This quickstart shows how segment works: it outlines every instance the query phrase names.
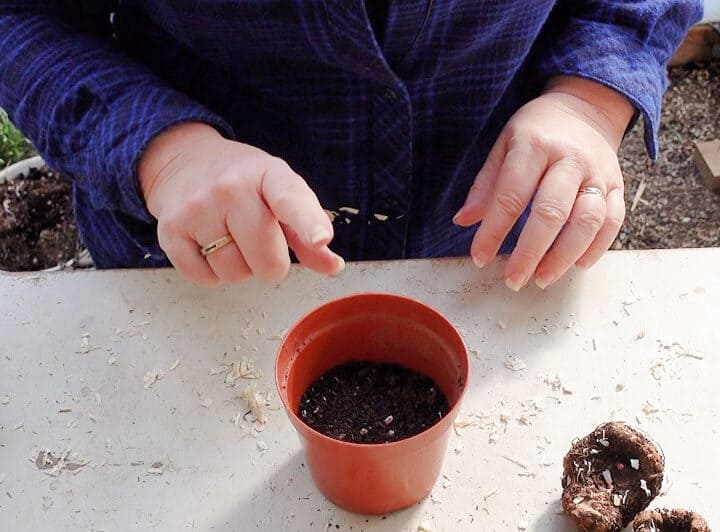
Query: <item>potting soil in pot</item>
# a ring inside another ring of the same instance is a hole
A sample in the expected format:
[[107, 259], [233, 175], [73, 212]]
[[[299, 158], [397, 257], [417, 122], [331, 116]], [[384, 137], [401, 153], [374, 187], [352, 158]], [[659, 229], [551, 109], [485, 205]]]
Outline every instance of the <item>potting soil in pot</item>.
[[40, 270], [61, 264], [74, 257], [78, 250], [78, 236], [72, 209], [71, 184], [54, 171], [44, 168], [31, 170], [28, 175], [0, 184], [0, 270], [17, 271]]
[[383, 443], [401, 440], [420, 433], [438, 422], [449, 410], [448, 400], [431, 379], [413, 370], [394, 364], [367, 362], [348, 362], [326, 372], [306, 390], [302, 397], [298, 410], [299, 417], [313, 429], [335, 439], [356, 443]]

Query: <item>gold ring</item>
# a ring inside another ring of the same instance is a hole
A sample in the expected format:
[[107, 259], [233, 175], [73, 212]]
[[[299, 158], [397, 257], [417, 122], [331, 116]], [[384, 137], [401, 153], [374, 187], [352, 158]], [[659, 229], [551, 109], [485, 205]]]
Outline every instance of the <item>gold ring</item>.
[[204, 258], [227, 245], [234, 242], [232, 235], [227, 234], [205, 246], [200, 247], [200, 253]]
[[577, 196], [579, 196], [585, 194], [597, 195], [601, 197], [603, 199], [605, 199], [605, 195], [602, 191], [601, 189], [594, 187], [585, 187], [583, 188], [582, 188], [578, 191]]

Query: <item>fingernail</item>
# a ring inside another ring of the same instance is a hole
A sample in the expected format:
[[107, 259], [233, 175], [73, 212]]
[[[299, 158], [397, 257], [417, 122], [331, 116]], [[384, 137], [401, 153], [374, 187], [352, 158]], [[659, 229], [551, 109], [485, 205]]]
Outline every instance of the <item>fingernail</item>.
[[462, 215], [464, 208], [459, 209], [452, 219], [453, 224], [458, 225], [459, 225], [458, 220], [461, 215]]
[[332, 275], [339, 275], [345, 269], [346, 265], [346, 264], [343, 258], [338, 256], [338, 265], [335, 271]]
[[317, 228], [311, 233], [311, 237], [310, 242], [313, 246], [325, 245], [329, 242], [332, 237], [331, 233], [327, 229], [323, 228]]
[[481, 269], [485, 267], [487, 265], [488, 261], [485, 255], [480, 254], [472, 255], [472, 259], [474, 263], [477, 267]]
[[555, 276], [551, 274], [546, 276], [541, 275], [535, 277], [535, 283], [540, 289], [544, 290], [548, 286], [555, 280]]
[[517, 273], [510, 276], [510, 277], [506, 278], [505, 283], [507, 287], [516, 292], [518, 292], [524, 285], [526, 281], [526, 277], [521, 273]]

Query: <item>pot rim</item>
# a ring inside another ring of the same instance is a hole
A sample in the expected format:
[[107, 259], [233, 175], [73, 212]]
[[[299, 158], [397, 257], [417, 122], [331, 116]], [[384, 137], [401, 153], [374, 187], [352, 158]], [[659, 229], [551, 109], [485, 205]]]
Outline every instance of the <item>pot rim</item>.
[[381, 297], [399, 299], [421, 306], [435, 314], [453, 333], [463, 347], [463, 360], [466, 370], [464, 381], [453, 407], [437, 422], [430, 427], [410, 437], [392, 442], [380, 443], [358, 443], [335, 439], [316, 430], [305, 423], [289, 406], [286, 393], [283, 393], [283, 377], [279, 370], [279, 356], [276, 356], [274, 369], [276, 388], [284, 408], [295, 426], [301, 426], [324, 444], [339, 445], [348, 449], [368, 449], [375, 448], [388, 450], [428, 437], [434, 432], [438, 432], [441, 424], [446, 420], [454, 420], [458, 413], [464, 396], [468, 387], [470, 368], [469, 352], [463, 337], [455, 326], [440, 312], [431, 306], [417, 299], [403, 295], [383, 292], [359, 292], [330, 300], [312, 309], [296, 321], [286, 334], [277, 349], [277, 353], [281, 352], [292, 332], [303, 322], [313, 314], [330, 305], [350, 299], [361, 297]]
[[30, 170], [42, 168], [47, 165], [42, 156], [37, 155], [17, 162], [10, 165], [0, 171], [0, 183], [11, 181], [21, 176], [26, 176]]

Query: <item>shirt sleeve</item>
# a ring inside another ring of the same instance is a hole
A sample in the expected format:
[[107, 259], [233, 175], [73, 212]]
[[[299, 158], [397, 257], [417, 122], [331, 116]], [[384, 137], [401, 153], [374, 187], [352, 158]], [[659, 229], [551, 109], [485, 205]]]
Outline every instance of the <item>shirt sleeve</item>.
[[[146, 67], [134, 61], [113, 42], [109, 15], [108, 2], [0, 1], [0, 106], [6, 109], [14, 122], [31, 140], [50, 166], [60, 169], [89, 194], [93, 208], [116, 210], [146, 223], [153, 220], [146, 208], [137, 177], [137, 165], [143, 150], [154, 137], [169, 127], [182, 122], [201, 121], [216, 127], [222, 134], [232, 138], [231, 128], [219, 117], [186, 95], [176, 90]], [[95, 6], [57, 8], [57, 4]]]
[[667, 87], [666, 68], [669, 60], [691, 25], [701, 19], [703, 3], [699, 0], [564, 0], [559, 3], [543, 31], [545, 38], [549, 44], [543, 56], [538, 58], [538, 68], [543, 79], [562, 74], [578, 76], [601, 83], [622, 93], [643, 117], [645, 125], [645, 142], [649, 154], [654, 160], [657, 156], [657, 141], [662, 95]]

